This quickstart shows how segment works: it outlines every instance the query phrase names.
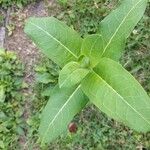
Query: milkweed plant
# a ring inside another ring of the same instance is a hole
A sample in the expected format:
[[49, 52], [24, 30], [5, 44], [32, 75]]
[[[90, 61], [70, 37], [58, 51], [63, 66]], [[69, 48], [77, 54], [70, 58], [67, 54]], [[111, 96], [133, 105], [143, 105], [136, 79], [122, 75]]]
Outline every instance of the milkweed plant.
[[143, 15], [147, 5], [147, 0], [122, 0], [116, 9], [111, 12], [99, 25], [97, 34], [89, 35], [83, 39], [73, 29], [68, 27], [67, 25], [52, 17], [46, 17], [40, 18], [32, 17], [27, 20], [25, 27], [25, 32], [42, 51], [45, 55], [57, 64], [62, 69], [59, 74], [58, 84], [54, 88], [49, 100], [42, 113], [41, 121], [39, 129], [39, 134], [42, 146], [52, 141], [67, 130], [68, 125], [76, 114], [80, 112], [86, 105], [89, 101], [99, 108], [103, 112], [112, 118], [139, 132], [146, 132], [150, 131], [150, 98], [143, 88], [133, 76], [119, 64], [119, 60], [125, 47], [125, 42], [128, 37]]

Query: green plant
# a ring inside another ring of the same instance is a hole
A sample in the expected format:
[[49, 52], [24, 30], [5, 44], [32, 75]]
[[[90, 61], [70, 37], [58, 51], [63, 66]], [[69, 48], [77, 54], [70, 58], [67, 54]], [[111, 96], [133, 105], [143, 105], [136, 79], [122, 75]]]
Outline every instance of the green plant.
[[25, 125], [23, 117], [22, 118], [23, 112], [23, 103], [24, 105], [21, 89], [22, 91], [23, 75], [23, 67], [22, 65], [13, 52], [8, 52], [10, 51], [5, 52], [4, 50], [0, 50], [0, 149], [14, 149], [18, 147], [18, 141], [20, 137], [24, 134], [24, 129]]
[[88, 102], [89, 101], [96, 105], [99, 109], [110, 117], [115, 119], [123, 123], [133, 129], [140, 132], [145, 132], [150, 131], [150, 120], [149, 115], [150, 109], [150, 99], [139, 83], [135, 80], [133, 76], [121, 66], [118, 62], [125, 46], [125, 41], [141, 18], [145, 10], [147, 2], [146, 0], [125, 0], [119, 3], [118, 8], [109, 15], [100, 23], [99, 30], [97, 34], [90, 35], [83, 39], [72, 29], [68, 28], [65, 24], [52, 17], [48, 18], [30, 18], [27, 22], [25, 29], [26, 34], [33, 39], [33, 40], [43, 51], [47, 56], [62, 68], [59, 75], [59, 84], [54, 88], [51, 96], [42, 114], [41, 124], [39, 130], [42, 145], [53, 140], [67, 129], [69, 123], [76, 114], [83, 109]]
[[7, 8], [12, 6], [21, 7], [28, 4], [29, 3], [34, 2], [34, 0], [0, 0], [0, 7], [5, 8], [3, 9], [7, 9]]

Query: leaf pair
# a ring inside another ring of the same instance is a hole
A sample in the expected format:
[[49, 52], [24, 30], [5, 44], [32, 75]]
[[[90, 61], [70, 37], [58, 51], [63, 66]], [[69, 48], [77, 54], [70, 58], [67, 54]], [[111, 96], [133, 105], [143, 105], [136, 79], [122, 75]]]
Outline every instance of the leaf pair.
[[118, 61], [120, 58], [124, 49], [125, 45], [125, 41], [141, 18], [145, 10], [147, 4], [147, 0], [123, 0], [119, 3], [121, 3], [117, 9], [113, 11], [100, 23], [99, 30], [99, 35], [95, 35], [89, 36], [83, 41], [82, 51], [85, 55], [89, 56], [90, 60], [92, 60], [92, 65], [94, 66], [99, 62], [99, 58], [101, 57], [105, 57], [110, 58], [116, 61]]
[[30, 18], [27, 22], [25, 29], [27, 34], [39, 47], [47, 56], [61, 67], [63, 68], [59, 77], [59, 87], [57, 85], [52, 94], [48, 103], [43, 112], [39, 131], [42, 144], [52, 141], [63, 132], [67, 129], [68, 124], [77, 113], [82, 110], [87, 103], [88, 99], [109, 116], [124, 123], [135, 130], [144, 132], [150, 130], [150, 99], [137, 81], [120, 65], [116, 62], [114, 60], [118, 61], [124, 48], [126, 39], [142, 16], [145, 10], [147, 1], [145, 0], [123, 0], [119, 7], [115, 10], [102, 21], [99, 28], [99, 34], [91, 35], [83, 39], [72, 29], [68, 27], [63, 23], [52, 17], [40, 18]]

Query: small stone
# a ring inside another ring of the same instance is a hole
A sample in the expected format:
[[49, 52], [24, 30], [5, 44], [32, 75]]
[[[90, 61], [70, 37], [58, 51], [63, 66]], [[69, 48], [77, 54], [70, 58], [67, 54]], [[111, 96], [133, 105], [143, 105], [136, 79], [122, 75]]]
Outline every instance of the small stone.
[[69, 132], [74, 133], [78, 132], [77, 131], [77, 127], [76, 123], [72, 122], [73, 123], [70, 123], [68, 127], [69, 131]]

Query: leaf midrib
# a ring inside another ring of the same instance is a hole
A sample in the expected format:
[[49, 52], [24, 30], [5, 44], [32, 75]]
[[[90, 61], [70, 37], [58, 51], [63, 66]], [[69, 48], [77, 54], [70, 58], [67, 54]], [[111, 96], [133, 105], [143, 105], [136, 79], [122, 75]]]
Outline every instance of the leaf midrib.
[[93, 71], [94, 74], [104, 82], [106, 83], [108, 87], [112, 89], [123, 101], [126, 105], [127, 105], [136, 113], [150, 126], [150, 122], [139, 112], [133, 107], [131, 107], [133, 106], [129, 104], [124, 98], [125, 97], [123, 97], [110, 85], [105, 81], [107, 80], [105, 80], [95, 72]]
[[113, 36], [112, 36], [104, 49], [103, 54], [102, 52], [102, 57], [108, 47], [111, 43], [113, 39], [118, 32], [122, 25], [126, 20], [130, 14], [142, 0], [139, 0], [136, 4], [136, 6], [135, 4], [124, 18], [114, 33]]
[[34, 26], [38, 28], [38, 29], [42, 31], [49, 36], [54, 40], [57, 42], [63, 47], [77, 59], [78, 59], [78, 56], [76, 55], [67, 47], [60, 41], [57, 39], [52, 35], [48, 32], [39, 26], [30, 21], [29, 23]]
[[46, 130], [42, 139], [42, 142], [40, 143], [44, 143], [44, 139], [45, 139], [47, 133], [51, 126], [57, 118], [59, 115], [65, 108], [70, 101], [71, 99], [81, 86], [80, 84], [69, 97], [67, 101], [64, 103], [60, 109], [56, 114], [53, 119], [48, 126], [47, 130]]

